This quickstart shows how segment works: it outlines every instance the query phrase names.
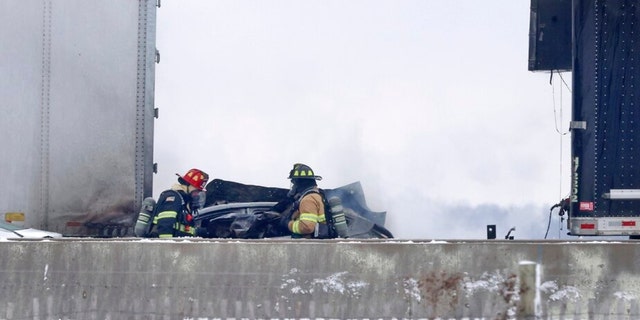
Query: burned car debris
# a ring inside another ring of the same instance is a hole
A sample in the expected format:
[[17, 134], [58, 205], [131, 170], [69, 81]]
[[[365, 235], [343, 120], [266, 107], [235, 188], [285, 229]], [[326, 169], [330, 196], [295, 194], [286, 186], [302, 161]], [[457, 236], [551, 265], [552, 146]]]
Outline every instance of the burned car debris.
[[[294, 201], [287, 196], [288, 189], [250, 185], [218, 179], [214, 179], [206, 187], [206, 199], [204, 208], [200, 210], [194, 219], [199, 231], [198, 236], [205, 238], [231, 238], [250, 239], [288, 237], [292, 234], [279, 226], [282, 210]], [[357, 238], [361, 239], [374, 238], [382, 239], [393, 238], [392, 233], [384, 227], [387, 212], [376, 212], [369, 209], [366, 204], [363, 191], [360, 183], [356, 182], [334, 189], [323, 189], [327, 197], [337, 196], [342, 200], [348, 228], [348, 238]]]

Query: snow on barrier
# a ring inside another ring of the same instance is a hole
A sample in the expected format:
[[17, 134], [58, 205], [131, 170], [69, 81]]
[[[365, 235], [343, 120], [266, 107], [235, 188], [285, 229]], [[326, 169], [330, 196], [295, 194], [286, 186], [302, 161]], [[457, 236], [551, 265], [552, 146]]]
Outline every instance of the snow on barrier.
[[612, 242], [439, 241], [368, 240], [363, 241], [313, 240], [209, 240], [65, 239], [40, 241], [0, 240], [0, 319], [392, 319], [598, 319], [640, 319], [640, 293], [640, 247], [634, 241]]

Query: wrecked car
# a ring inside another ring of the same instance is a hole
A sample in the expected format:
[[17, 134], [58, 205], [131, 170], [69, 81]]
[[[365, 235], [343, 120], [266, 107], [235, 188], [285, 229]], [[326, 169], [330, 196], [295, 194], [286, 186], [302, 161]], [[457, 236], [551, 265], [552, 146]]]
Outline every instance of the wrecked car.
[[[290, 231], [281, 227], [279, 223], [284, 208], [294, 200], [287, 196], [288, 189], [249, 185], [219, 179], [215, 179], [206, 186], [206, 197], [204, 208], [199, 210], [194, 220], [199, 231], [199, 236], [206, 238], [234, 238], [249, 239], [291, 237]], [[336, 189], [323, 189], [327, 197], [340, 197], [347, 222], [348, 238], [368, 239], [367, 238], [382, 239], [393, 238], [392, 233], [384, 227], [387, 212], [376, 212], [369, 209], [366, 204], [363, 191], [360, 183], [356, 182]]]

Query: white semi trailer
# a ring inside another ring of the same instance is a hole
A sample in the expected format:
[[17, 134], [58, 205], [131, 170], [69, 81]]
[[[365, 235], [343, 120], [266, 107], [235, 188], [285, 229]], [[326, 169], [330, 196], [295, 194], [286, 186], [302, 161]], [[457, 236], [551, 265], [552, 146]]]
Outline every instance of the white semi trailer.
[[154, 80], [157, 55], [155, 40], [157, 2], [152, 0], [1, 0], [0, 5], [0, 112], [0, 216], [5, 220], [75, 236], [130, 236], [141, 199], [152, 195], [154, 117], [158, 116], [154, 104]]

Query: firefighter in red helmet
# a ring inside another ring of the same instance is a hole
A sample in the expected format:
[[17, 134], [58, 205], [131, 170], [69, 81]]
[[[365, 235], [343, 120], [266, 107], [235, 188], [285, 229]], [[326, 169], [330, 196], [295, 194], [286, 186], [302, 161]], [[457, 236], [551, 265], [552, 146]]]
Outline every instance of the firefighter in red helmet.
[[153, 220], [154, 228], [153, 236], [161, 238], [166, 238], [190, 236], [196, 236], [196, 231], [194, 225], [193, 216], [196, 211], [204, 205], [205, 193], [205, 187], [209, 178], [208, 174], [196, 168], [187, 171], [184, 175], [176, 174], [179, 182], [160, 194], [155, 210], [155, 216]]

